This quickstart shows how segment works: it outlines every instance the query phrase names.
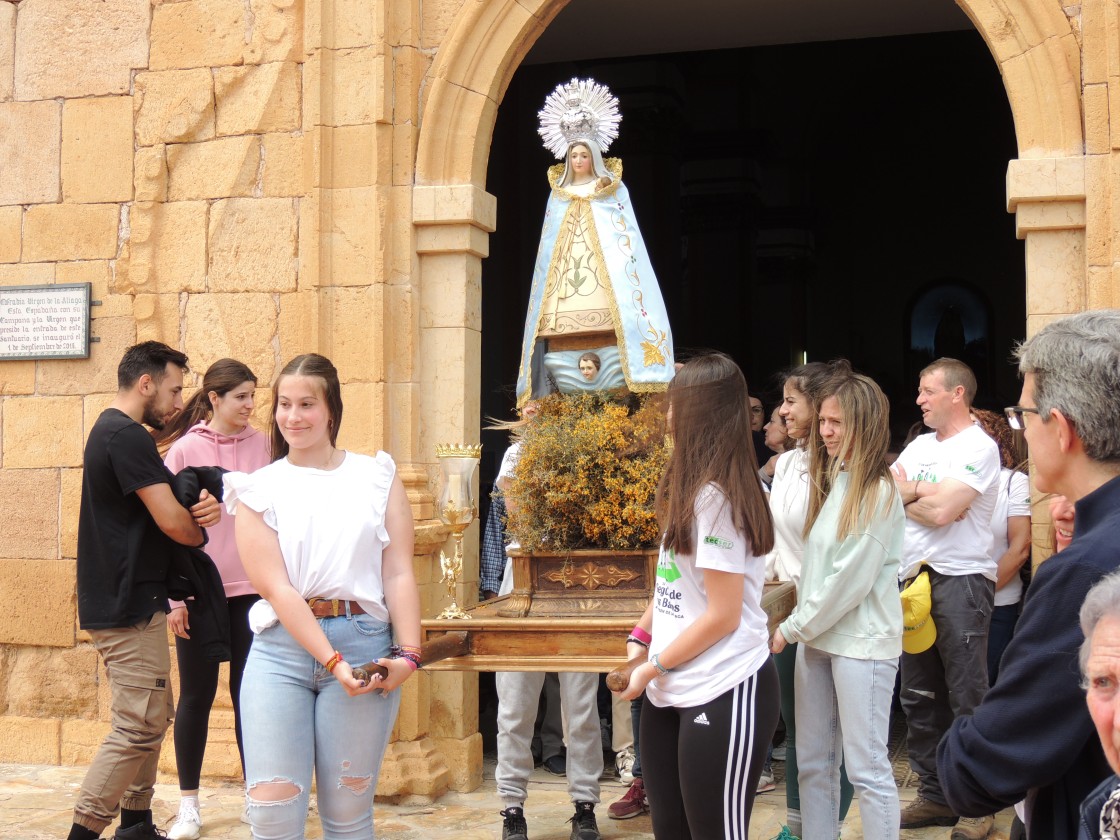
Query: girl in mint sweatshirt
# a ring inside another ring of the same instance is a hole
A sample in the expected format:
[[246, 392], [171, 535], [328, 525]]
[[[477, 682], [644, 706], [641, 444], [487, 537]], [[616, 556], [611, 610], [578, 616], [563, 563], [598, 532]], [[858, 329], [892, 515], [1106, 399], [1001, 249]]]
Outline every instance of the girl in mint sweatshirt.
[[818, 422], [809, 439], [809, 504], [797, 608], [775, 631], [770, 649], [777, 654], [790, 642], [799, 642], [795, 672], [795, 709], [803, 830], [805, 838], [829, 838], [839, 836], [840, 758], [859, 797], [864, 837], [873, 840], [899, 837], [899, 802], [887, 748], [890, 709], [903, 629], [897, 579], [904, 529], [904, 508], [886, 462], [889, 405], [881, 390], [869, 377], [845, 372], [832, 379], [817, 407]]

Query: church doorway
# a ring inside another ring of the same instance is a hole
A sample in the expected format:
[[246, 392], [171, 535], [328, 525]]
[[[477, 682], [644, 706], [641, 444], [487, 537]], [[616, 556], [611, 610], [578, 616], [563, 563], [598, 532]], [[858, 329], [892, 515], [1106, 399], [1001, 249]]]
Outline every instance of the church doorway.
[[[919, 415], [914, 402], [918, 371], [938, 355], [958, 355], [975, 367], [981, 386], [978, 404], [996, 409], [1017, 401], [1018, 385], [1009, 351], [1026, 333], [1025, 252], [1006, 207], [1005, 172], [1017, 152], [1014, 121], [1000, 74], [984, 41], [959, 8], [945, 2], [916, 4], [919, 13], [885, 26], [868, 9], [822, 10], [813, 23], [773, 20], [752, 29], [750, 5], [743, 4], [741, 20], [676, 32], [655, 10], [648, 29], [619, 52], [616, 21], [595, 19], [605, 4], [574, 0], [557, 17], [516, 70], [497, 110], [485, 189], [497, 199], [497, 222], [482, 269], [481, 413], [494, 418], [510, 418], [527, 300], [548, 189], [545, 172], [554, 160], [537, 139], [537, 112], [554, 86], [575, 76], [596, 78], [618, 96], [623, 117], [620, 135], [607, 154], [617, 156], [668, 308], [678, 355], [708, 347], [733, 355], [769, 406], [780, 396], [777, 373], [801, 361], [846, 357], [880, 383], [892, 401], [892, 424], [900, 438]], [[505, 432], [482, 432], [489, 456], [480, 475], [484, 498], [506, 444]], [[494, 730], [484, 688], [480, 726], [489, 747]], [[700, 14], [721, 4], [700, 2]]]
[[[497, 198], [497, 224], [482, 271], [482, 411], [492, 417], [509, 417], [527, 299], [548, 188], [544, 172], [554, 161], [537, 139], [537, 112], [556, 83], [587, 75], [609, 86], [620, 101], [624, 122], [609, 155], [621, 157], [628, 188], [668, 307], [678, 354], [700, 348], [722, 349], [737, 358], [755, 391], [776, 397], [774, 374], [800, 361], [846, 357], [880, 382], [892, 400], [892, 420], [900, 432], [919, 416], [913, 402], [917, 371], [938, 354], [956, 352], [956, 343], [925, 341], [925, 336], [957, 336], [957, 321], [985, 324], [966, 349], [980, 381], [979, 405], [997, 408], [1014, 402], [1019, 390], [1009, 351], [1025, 334], [1024, 252], [1006, 208], [1005, 172], [1016, 153], [1015, 125], [997, 65], [976, 29], [957, 7], [941, 1], [915, 3], [905, 19], [884, 19], [871, 0], [841, 13], [828, 3], [807, 21], [762, 18], [756, 26], [751, 5], [700, 2], [689, 26], [675, 27], [660, 4], [642, 4], [649, 19], [641, 32], [627, 40], [594, 0], [574, 0], [556, 17], [514, 74], [497, 111], [485, 190]], [[972, 310], [935, 309], [939, 288], [964, 290], [949, 299]], [[719, 16], [732, 4], [737, 10], [719, 26]], [[913, 330], [919, 316], [934, 328]]]

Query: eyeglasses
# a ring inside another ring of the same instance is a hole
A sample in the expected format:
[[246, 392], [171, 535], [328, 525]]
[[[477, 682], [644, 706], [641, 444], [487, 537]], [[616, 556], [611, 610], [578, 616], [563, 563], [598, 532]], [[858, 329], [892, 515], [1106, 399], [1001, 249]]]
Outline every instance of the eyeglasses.
[[1009, 423], [1010, 427], [1015, 430], [1024, 430], [1025, 426], [1023, 418], [1024, 413], [1032, 413], [1041, 416], [1040, 411], [1036, 408], [1017, 406], [1005, 407], [1004, 411]]

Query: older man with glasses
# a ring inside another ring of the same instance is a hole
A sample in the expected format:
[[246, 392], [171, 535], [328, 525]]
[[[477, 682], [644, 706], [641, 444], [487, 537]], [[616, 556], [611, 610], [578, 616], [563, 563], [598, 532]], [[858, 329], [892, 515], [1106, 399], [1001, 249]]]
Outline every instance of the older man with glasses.
[[1031, 584], [1015, 634], [1002, 659], [997, 682], [972, 714], [958, 717], [938, 747], [937, 766], [947, 802], [958, 814], [979, 816], [1019, 802], [1029, 838], [1077, 838], [1080, 804], [1110, 773], [1080, 687], [1078, 653], [1084, 639], [1077, 612], [1093, 584], [1120, 567], [1120, 310], [1101, 310], [1053, 321], [1017, 350], [1024, 380], [1020, 404], [1006, 410], [1010, 423], [1025, 432], [1038, 491], [1063, 494], [1076, 503], [1076, 527], [1071, 545], [1039, 567]]

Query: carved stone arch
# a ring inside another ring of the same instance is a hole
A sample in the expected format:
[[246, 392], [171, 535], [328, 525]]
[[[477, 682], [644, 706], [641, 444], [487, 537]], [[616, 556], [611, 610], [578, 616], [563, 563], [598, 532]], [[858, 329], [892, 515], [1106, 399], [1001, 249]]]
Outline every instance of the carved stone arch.
[[[545, 28], [570, 0], [470, 0], [463, 5], [444, 40], [429, 74], [429, 89], [423, 110], [416, 168], [417, 185], [484, 184], [490, 142], [497, 106], [515, 70]], [[1081, 107], [1080, 49], [1065, 13], [1054, 0], [957, 0], [984, 39], [1001, 70], [1013, 114], [1021, 159], [1058, 157], [1083, 154]]]
[[1081, 50], [1061, 5], [1047, 0], [956, 0], [981, 35], [1000, 68], [1014, 120], [1020, 159], [1080, 156], [1084, 151], [1081, 99]]

